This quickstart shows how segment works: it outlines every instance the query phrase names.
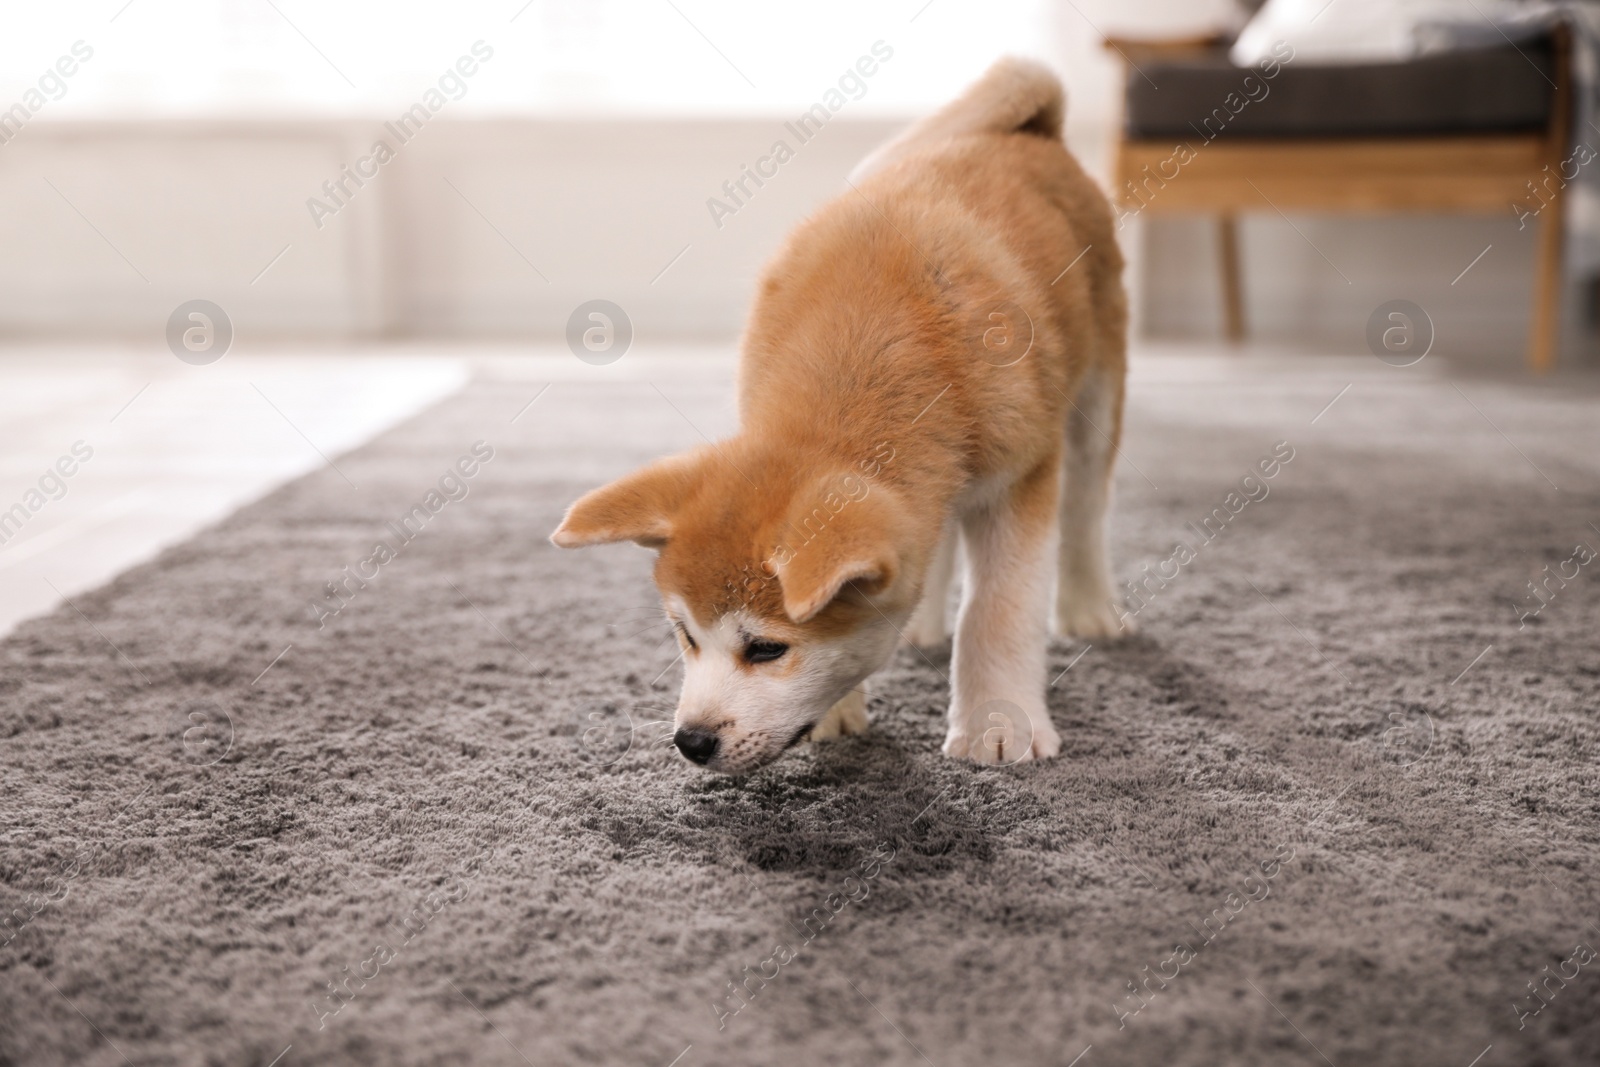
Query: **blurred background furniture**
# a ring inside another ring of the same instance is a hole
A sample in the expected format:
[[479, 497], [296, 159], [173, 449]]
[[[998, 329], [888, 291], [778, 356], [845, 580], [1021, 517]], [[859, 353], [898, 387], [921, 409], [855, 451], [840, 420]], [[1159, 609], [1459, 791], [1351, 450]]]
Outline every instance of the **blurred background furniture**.
[[[1124, 60], [1123, 121], [1112, 164], [1112, 191], [1122, 213], [1207, 213], [1217, 217], [1224, 331], [1229, 340], [1242, 340], [1247, 330], [1236, 218], [1244, 212], [1437, 213], [1503, 213], [1522, 204], [1538, 231], [1533, 306], [1526, 351], [1529, 367], [1542, 372], [1554, 364], [1560, 306], [1563, 206], [1561, 168], [1568, 155], [1572, 107], [1570, 36], [1559, 31], [1533, 44], [1431, 55], [1401, 63], [1313, 66], [1284, 62], [1270, 78], [1257, 68], [1233, 66], [1222, 36], [1151, 40], [1108, 38], [1106, 45]], [[1173, 158], [1180, 145], [1193, 155], [1183, 163]]]

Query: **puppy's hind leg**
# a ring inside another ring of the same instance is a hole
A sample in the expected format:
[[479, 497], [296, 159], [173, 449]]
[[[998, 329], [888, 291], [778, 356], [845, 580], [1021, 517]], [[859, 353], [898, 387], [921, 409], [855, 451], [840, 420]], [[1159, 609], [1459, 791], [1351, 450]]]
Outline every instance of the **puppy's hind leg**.
[[922, 599], [905, 631], [907, 642], [918, 647], [927, 647], [939, 644], [949, 636], [948, 619], [949, 592], [954, 573], [958, 531], [957, 523], [953, 519], [947, 522], [924, 581]]
[[1131, 616], [1119, 620], [1106, 545], [1106, 532], [1113, 463], [1121, 426], [1122, 384], [1092, 370], [1067, 414], [1063, 485], [1060, 501], [1060, 539], [1053, 630], [1059, 636], [1091, 640], [1126, 635], [1133, 631]]

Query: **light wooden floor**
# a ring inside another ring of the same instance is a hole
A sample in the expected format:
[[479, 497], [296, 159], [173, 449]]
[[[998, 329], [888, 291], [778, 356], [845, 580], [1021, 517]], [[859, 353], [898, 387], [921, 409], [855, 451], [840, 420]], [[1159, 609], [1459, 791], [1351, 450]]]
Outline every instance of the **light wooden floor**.
[[50, 467], [79, 441], [93, 453], [67, 480], [65, 495], [49, 498], [0, 549], [0, 632], [110, 578], [237, 508], [353, 447], [459, 387], [469, 377], [465, 362], [443, 358], [356, 354], [340, 349], [267, 356], [230, 355], [212, 366], [190, 367], [166, 353], [151, 355], [110, 348], [9, 350], [0, 354], [0, 512], [24, 501]]

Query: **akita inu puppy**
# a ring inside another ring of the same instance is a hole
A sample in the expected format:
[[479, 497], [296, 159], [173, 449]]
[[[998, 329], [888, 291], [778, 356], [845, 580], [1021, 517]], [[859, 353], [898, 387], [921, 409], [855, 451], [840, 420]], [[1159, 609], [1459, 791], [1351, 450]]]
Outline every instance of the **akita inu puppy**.
[[1036, 63], [1000, 61], [967, 93], [867, 159], [844, 192], [796, 230], [764, 274], [742, 347], [737, 436], [686, 454], [663, 459], [577, 500], [551, 539], [563, 548], [629, 540], [659, 550], [654, 576], [684, 652], [685, 677], [676, 716], [676, 744], [687, 758], [714, 771], [744, 774], [774, 759], [795, 743], [866, 730], [864, 681], [889, 660], [901, 638], [923, 645], [946, 638], [946, 605], [959, 542], [965, 581], [955, 631], [945, 754], [992, 764], [1055, 756], [1061, 744], [1046, 707], [1046, 646], [1053, 585], [1055, 633], [1094, 640], [1119, 633], [1104, 540], [1111, 472], [1120, 432], [1125, 373], [1126, 303], [1110, 205], [1062, 142], [1063, 94], [1057, 78]]

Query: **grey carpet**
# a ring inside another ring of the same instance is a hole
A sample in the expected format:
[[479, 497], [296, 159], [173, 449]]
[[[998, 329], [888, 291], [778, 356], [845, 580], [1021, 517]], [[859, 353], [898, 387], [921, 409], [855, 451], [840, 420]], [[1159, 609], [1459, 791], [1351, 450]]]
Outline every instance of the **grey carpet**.
[[[1158, 561], [1278, 439], [1297, 456], [1141, 614], [1142, 636], [1114, 646], [1055, 645], [1051, 707], [1065, 746], [1056, 762], [984, 771], [939, 756], [948, 651], [900, 652], [874, 691], [870, 736], [802, 749], [745, 781], [705, 776], [660, 745], [676, 679], [648, 583], [649, 553], [629, 546], [562, 554], [543, 540], [573, 495], [640, 460], [727, 426], [727, 386], [707, 381], [643, 381], [559, 385], [512, 425], [533, 387], [487, 381], [0, 642], [0, 905], [0, 1062], [8, 1064], [644, 1064], [1337, 1064], [1594, 1064], [1600, 1052], [1600, 963], [1571, 964], [1577, 944], [1598, 947], [1600, 593], [1590, 564], [1520, 632], [1513, 604], [1538, 570], [1600, 540], [1594, 392], [1441, 382], [1370, 363], [1283, 374], [1252, 365], [1150, 383], [1135, 392], [1114, 528], [1122, 577]], [[320, 585], [357, 560], [480, 437], [497, 455], [320, 632], [306, 606]], [[727, 983], [765, 972], [736, 1015]], [[1356, 385], [1312, 425], [1345, 380]]]

